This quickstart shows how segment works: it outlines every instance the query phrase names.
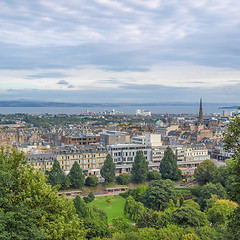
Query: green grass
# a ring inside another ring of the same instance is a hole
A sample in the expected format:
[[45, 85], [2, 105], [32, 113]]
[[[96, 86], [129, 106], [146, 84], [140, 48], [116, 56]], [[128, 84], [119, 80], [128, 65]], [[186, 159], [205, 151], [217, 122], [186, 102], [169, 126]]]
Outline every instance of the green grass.
[[112, 202], [110, 203], [108, 203], [106, 202], [107, 196], [100, 197], [96, 197], [94, 201], [88, 204], [90, 205], [94, 205], [100, 209], [104, 210], [107, 214], [108, 218], [108, 222], [110, 226], [111, 225], [113, 219], [119, 217], [124, 216], [124, 205], [126, 200], [123, 197], [116, 195], [112, 196], [109, 196], [112, 198]]

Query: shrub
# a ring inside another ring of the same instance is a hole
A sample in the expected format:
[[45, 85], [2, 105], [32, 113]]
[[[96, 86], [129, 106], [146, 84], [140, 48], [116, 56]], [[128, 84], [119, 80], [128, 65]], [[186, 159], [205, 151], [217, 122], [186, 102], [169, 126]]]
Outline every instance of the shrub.
[[112, 202], [112, 198], [111, 197], [107, 197], [106, 201], [107, 203], [111, 203]]
[[156, 180], [160, 180], [162, 177], [160, 173], [156, 170], [154, 170], [148, 173], [148, 179], [149, 181]]
[[98, 185], [98, 179], [95, 175], [91, 175], [87, 177], [85, 181], [85, 185], [89, 186], [94, 187]]
[[117, 183], [123, 185], [129, 184], [131, 177], [131, 175], [129, 174], [123, 174], [119, 175], [116, 179]]

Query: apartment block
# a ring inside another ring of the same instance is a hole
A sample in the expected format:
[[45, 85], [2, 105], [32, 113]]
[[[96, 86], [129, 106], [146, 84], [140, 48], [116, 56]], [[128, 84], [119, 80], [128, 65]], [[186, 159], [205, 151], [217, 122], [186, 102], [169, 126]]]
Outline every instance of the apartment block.
[[115, 144], [125, 144], [130, 143], [130, 135], [124, 132], [114, 131], [108, 131], [105, 133], [101, 133], [100, 136], [100, 142], [105, 146]]
[[107, 148], [108, 151], [111, 156], [116, 164], [124, 164], [133, 163], [137, 151], [143, 151], [143, 153], [147, 161], [151, 162], [151, 148], [148, 147], [144, 145], [136, 144], [115, 144], [113, 145], [109, 145]]
[[94, 135], [90, 134], [88, 135], [82, 134], [84, 135], [76, 134], [71, 134], [73, 135], [62, 136], [61, 142], [67, 145], [86, 145], [86, 146], [92, 143], [99, 143], [100, 141], [100, 135]]

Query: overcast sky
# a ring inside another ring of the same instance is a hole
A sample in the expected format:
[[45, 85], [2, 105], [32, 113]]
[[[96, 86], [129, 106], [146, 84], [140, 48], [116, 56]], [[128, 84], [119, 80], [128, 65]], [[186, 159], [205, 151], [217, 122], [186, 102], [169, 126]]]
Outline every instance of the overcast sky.
[[201, 97], [207, 102], [240, 102], [240, 1], [230, 0], [106, 0], [0, 0], [0, 100], [21, 99], [72, 102], [164, 102], [168, 101], [195, 102]]

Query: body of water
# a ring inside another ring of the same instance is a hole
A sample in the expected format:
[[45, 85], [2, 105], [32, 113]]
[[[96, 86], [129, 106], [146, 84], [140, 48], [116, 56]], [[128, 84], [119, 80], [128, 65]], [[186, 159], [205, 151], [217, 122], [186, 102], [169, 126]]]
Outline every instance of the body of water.
[[[102, 112], [106, 110], [110, 111], [114, 109], [117, 111], [122, 112], [126, 114], [135, 114], [137, 109], [147, 110], [152, 112], [156, 114], [177, 113], [198, 114], [199, 110], [199, 105], [181, 106], [167, 106], [131, 106], [109, 107], [0, 107], [0, 113], [5, 114], [23, 113], [34, 114], [44, 114], [42, 113], [57, 114], [63, 113], [68, 114], [79, 114], [87, 111], [97, 113]], [[210, 113], [221, 113], [224, 111], [218, 108], [223, 105], [213, 104], [204, 104], [203, 107], [203, 112], [207, 114]], [[237, 111], [237, 109], [224, 109], [229, 113], [233, 111]]]

